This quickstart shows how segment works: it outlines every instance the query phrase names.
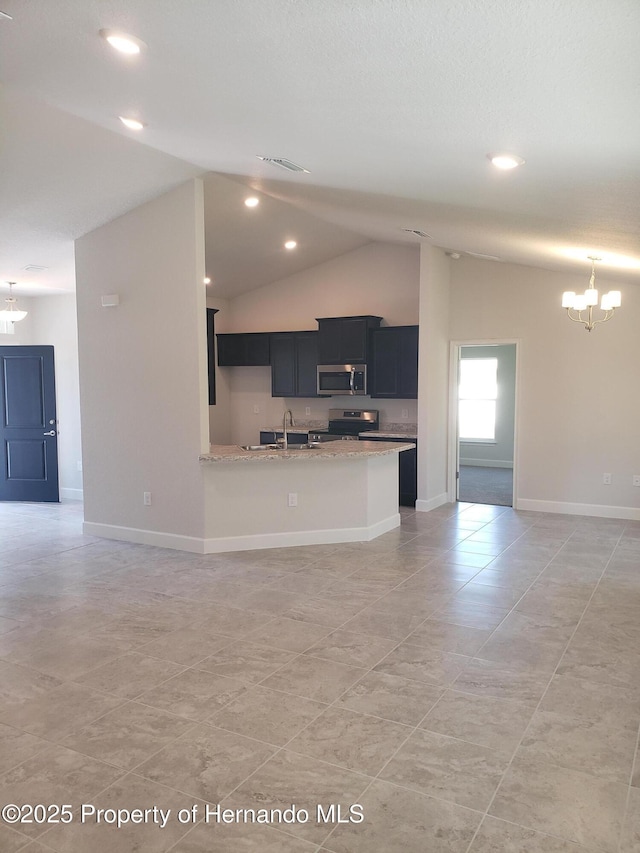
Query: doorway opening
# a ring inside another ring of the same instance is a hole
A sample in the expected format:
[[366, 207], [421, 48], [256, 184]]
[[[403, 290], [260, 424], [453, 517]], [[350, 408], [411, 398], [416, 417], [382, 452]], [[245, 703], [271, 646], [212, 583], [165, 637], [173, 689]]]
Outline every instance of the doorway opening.
[[517, 346], [514, 341], [489, 344], [455, 344], [453, 353], [454, 363], [452, 373], [455, 383], [454, 425], [453, 429], [455, 453], [454, 466], [455, 500], [460, 502], [510, 506], [514, 505], [516, 384]]

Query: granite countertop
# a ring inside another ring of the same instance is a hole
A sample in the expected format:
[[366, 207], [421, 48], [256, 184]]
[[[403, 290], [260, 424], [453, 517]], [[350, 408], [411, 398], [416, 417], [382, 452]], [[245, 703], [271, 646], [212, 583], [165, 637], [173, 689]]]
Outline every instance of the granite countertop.
[[417, 424], [391, 423], [384, 425], [378, 430], [359, 433], [360, 437], [368, 435], [372, 437], [381, 438], [417, 440]]
[[309, 460], [345, 458], [361, 458], [396, 453], [411, 449], [416, 446], [408, 442], [404, 443], [355, 441], [349, 442], [333, 441], [320, 444], [318, 448], [299, 450], [273, 450], [245, 451], [238, 445], [211, 445], [210, 452], [199, 457], [199, 461], [203, 463], [237, 462], [256, 461], [261, 462], [279, 460]]

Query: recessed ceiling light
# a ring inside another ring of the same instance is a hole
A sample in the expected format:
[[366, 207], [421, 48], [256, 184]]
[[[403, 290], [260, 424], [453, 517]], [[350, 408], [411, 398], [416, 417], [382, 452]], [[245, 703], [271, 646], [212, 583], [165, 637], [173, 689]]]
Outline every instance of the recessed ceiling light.
[[99, 33], [113, 48], [121, 53], [128, 55], [136, 55], [140, 53], [144, 43], [136, 37], [129, 34], [108, 29], [101, 29]]
[[144, 123], [137, 119], [129, 117], [119, 116], [120, 121], [129, 129], [137, 131], [141, 130], [145, 127]]
[[207, 285], [211, 283], [211, 278], [207, 276], [203, 280], [204, 284]]
[[259, 203], [259, 199], [256, 197], [249, 197], [245, 199], [244, 203], [247, 207], [252, 208], [256, 207]]
[[493, 165], [502, 170], [509, 170], [522, 165], [525, 163], [524, 159], [516, 155], [502, 153], [504, 154], [490, 155], [492, 154], [487, 155]]
[[289, 240], [284, 243], [284, 245], [285, 249], [290, 250], [296, 249], [297, 243], [295, 240]]

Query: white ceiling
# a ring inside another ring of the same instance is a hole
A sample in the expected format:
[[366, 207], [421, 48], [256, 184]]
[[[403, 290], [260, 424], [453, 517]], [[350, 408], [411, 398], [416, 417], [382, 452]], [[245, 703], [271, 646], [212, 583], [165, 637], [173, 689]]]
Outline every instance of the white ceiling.
[[[214, 0], [29, 0], [2, 0], [13, 21], [0, 20], [0, 79], [4, 86], [3, 144], [0, 154], [0, 276], [51, 290], [72, 288], [72, 239], [193, 175], [214, 171], [241, 189], [219, 194], [228, 201], [249, 186], [266, 195], [259, 211], [266, 228], [261, 233], [238, 206], [215, 208], [216, 233], [224, 226], [224, 249], [208, 250], [208, 262], [218, 263], [217, 281], [227, 294], [248, 288], [371, 239], [416, 241], [400, 229], [424, 229], [434, 244], [450, 250], [474, 252], [544, 268], [588, 270], [587, 254], [602, 255], [608, 278], [640, 282], [640, 112], [637, 108], [640, 79], [640, 4], [635, 0], [478, 0]], [[97, 33], [103, 27], [126, 30], [148, 44], [142, 55], [131, 60], [113, 52]], [[288, 222], [293, 229], [299, 223], [307, 256], [272, 250], [268, 263], [259, 263]], [[501, 150], [518, 153], [527, 163], [511, 173], [496, 172], [485, 155]], [[291, 174], [260, 162], [255, 155], [286, 157], [310, 169], [310, 174]], [[119, 125], [118, 114], [138, 114], [148, 125], [138, 136]], [[22, 267], [31, 263], [50, 268], [28, 278]]]

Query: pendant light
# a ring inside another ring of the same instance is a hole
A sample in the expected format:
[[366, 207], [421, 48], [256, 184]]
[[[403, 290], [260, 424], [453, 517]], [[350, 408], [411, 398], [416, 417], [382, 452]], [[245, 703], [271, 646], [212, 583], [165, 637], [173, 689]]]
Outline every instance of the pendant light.
[[0, 322], [9, 322], [13, 323], [22, 320], [26, 317], [28, 312], [17, 308], [17, 301], [12, 294], [12, 289], [15, 282], [7, 282], [9, 286], [9, 296], [5, 298], [5, 301], [8, 306], [0, 311]]

